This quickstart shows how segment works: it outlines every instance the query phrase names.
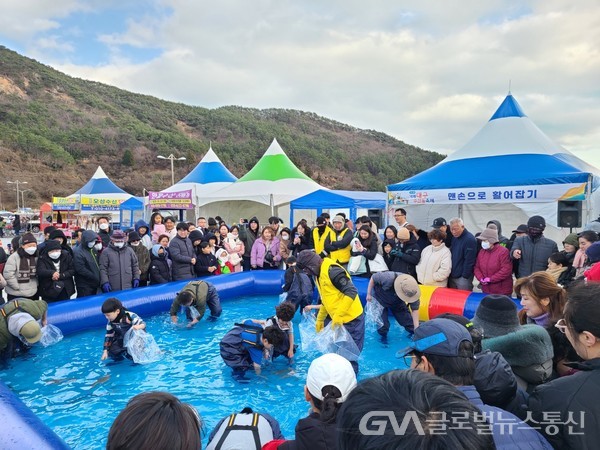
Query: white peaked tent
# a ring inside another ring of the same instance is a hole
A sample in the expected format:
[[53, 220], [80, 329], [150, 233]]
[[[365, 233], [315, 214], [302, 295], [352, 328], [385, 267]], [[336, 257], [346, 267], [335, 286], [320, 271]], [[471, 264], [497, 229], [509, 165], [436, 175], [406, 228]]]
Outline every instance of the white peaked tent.
[[388, 186], [388, 212], [402, 206], [409, 211], [409, 222], [428, 230], [435, 217], [449, 218], [460, 215], [469, 229], [475, 232], [484, 228], [490, 219], [499, 220], [503, 225], [503, 234], [510, 235], [510, 231], [533, 215], [539, 214], [546, 218], [547, 226], [546, 234], [555, 239], [563, 238], [570, 230], [557, 228], [557, 201], [583, 201], [583, 224], [598, 217], [595, 210], [598, 180], [598, 170], [581, 160], [546, 136], [524, 113], [514, 97], [509, 94], [488, 122], [468, 143], [435, 166], [399, 183]]
[[210, 146], [209, 150], [192, 171], [177, 183], [161, 192], [175, 192], [179, 191], [192, 190], [192, 195], [193, 203], [196, 207], [196, 215], [203, 214], [199, 207], [208, 201], [214, 193], [230, 185], [237, 180], [237, 179], [224, 165]]
[[289, 217], [289, 204], [291, 200], [300, 197], [316, 190], [325, 189], [302, 172], [286, 155], [275, 138], [262, 157], [248, 173], [230, 185], [214, 193], [205, 203], [210, 211], [214, 214], [218, 214], [233, 221], [237, 221], [241, 217], [249, 218], [255, 215], [262, 221], [266, 220], [270, 215], [277, 215], [283, 218]]

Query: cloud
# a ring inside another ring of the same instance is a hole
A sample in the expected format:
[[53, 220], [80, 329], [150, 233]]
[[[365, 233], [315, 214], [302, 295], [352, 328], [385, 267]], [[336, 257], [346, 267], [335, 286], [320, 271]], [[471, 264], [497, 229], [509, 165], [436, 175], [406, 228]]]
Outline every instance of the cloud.
[[[385, 1], [362, 2], [356, 1], [301, 2], [268, 0], [221, 2], [174, 0], [149, 1], [146, 10], [121, 18], [121, 26], [99, 32], [96, 40], [108, 49], [108, 59], [85, 65], [71, 63], [67, 47], [64, 57], [44, 61], [70, 74], [175, 101], [208, 107], [234, 104], [258, 108], [281, 107], [311, 111], [356, 126], [384, 131], [414, 145], [444, 152], [453, 151], [468, 141], [487, 121], [507, 93], [510, 80], [513, 94], [533, 121], [553, 139], [589, 160], [598, 139], [597, 119], [600, 115], [597, 84], [600, 73], [600, 55], [597, 44], [600, 40], [600, 10], [594, 0], [567, 3], [557, 0], [461, 1], [438, 3], [410, 1], [400, 5]], [[50, 36], [62, 17], [83, 6], [74, 1], [61, 0], [63, 7], [54, 14], [27, 9], [30, 19], [46, 20]], [[159, 49], [151, 57], [140, 60], [135, 53], [147, 49]]]

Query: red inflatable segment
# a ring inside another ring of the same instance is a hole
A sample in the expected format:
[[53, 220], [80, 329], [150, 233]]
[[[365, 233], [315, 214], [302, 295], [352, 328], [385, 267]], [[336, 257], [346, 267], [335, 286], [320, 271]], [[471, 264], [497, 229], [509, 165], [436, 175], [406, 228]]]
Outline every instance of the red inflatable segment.
[[443, 313], [449, 313], [463, 315], [464, 308], [468, 297], [472, 292], [468, 291], [439, 287], [433, 291], [429, 303], [429, 319], [432, 319]]

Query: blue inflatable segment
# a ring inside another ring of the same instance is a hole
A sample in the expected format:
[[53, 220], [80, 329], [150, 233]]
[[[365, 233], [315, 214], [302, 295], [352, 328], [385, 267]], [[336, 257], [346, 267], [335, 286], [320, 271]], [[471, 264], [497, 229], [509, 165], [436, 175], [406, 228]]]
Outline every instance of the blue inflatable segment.
[[[473, 318], [478, 307], [482, 299], [489, 294], [474, 292], [468, 296], [464, 306], [463, 315], [465, 317], [471, 319]], [[520, 304], [520, 300], [515, 298], [511, 298], [516, 305], [518, 311], [522, 308]]]
[[27, 449], [38, 450], [52, 449], [56, 450], [69, 449], [70, 447], [57, 435], [49, 428], [12, 392], [8, 388], [4, 383], [0, 383], [0, 416], [2, 419], [2, 430], [0, 433], [0, 448], [5, 449], [14, 449], [23, 450]]
[[[106, 319], [101, 311], [101, 306], [106, 299], [114, 297], [119, 299], [127, 309], [131, 310], [143, 318], [168, 311], [175, 297], [191, 280], [187, 280], [128, 290], [119, 291], [49, 304], [48, 322], [60, 328], [64, 335], [70, 334], [88, 329], [101, 328], [106, 325]], [[204, 280], [214, 285], [219, 293], [221, 300], [225, 300], [250, 295], [276, 295], [282, 292], [282, 287], [284, 283], [284, 271], [278, 270], [233, 273], [223, 276], [205, 277]]]

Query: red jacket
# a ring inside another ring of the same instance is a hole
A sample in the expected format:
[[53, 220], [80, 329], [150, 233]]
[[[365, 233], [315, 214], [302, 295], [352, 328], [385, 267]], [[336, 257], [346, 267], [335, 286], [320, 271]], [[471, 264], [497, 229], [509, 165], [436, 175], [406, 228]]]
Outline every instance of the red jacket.
[[490, 279], [489, 283], [480, 285], [483, 293], [490, 294], [501, 294], [511, 296], [513, 288], [512, 273], [512, 261], [510, 260], [509, 251], [504, 247], [496, 243], [491, 250], [487, 250], [481, 249], [478, 253], [474, 269], [475, 277], [480, 281], [486, 278]]
[[600, 264], [598, 263], [594, 263], [591, 268], [590, 268], [584, 272], [584, 276], [587, 281], [591, 281], [598, 282], [600, 281]]

